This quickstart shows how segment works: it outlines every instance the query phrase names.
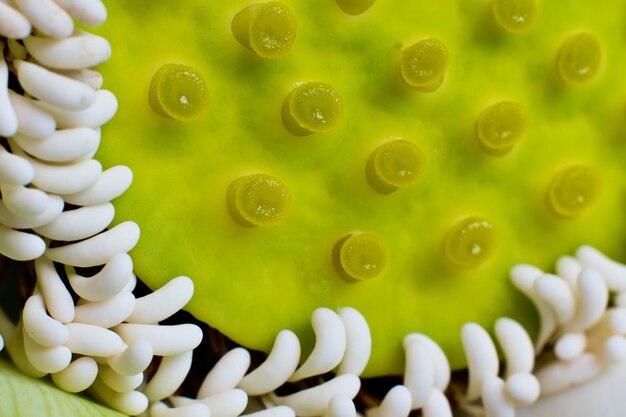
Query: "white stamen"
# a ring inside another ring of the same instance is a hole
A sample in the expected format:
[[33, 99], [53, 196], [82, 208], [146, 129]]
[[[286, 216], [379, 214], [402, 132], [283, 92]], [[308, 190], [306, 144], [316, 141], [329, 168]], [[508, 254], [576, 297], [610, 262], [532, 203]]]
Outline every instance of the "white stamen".
[[67, 165], [54, 165], [38, 161], [25, 155], [18, 147], [14, 141], [10, 140], [12, 150], [27, 160], [32, 166], [34, 170], [34, 176], [32, 183], [38, 188], [49, 193], [58, 194], [73, 194], [84, 190], [95, 184], [102, 172], [102, 166], [97, 160], [86, 160]]
[[[9, 137], [14, 135], [18, 129], [18, 120], [9, 97], [7, 86], [8, 86], [8, 67], [4, 58], [3, 48], [0, 43], [0, 136]], [[0, 5], [0, 14], [5, 12]], [[2, 22], [0, 19], [0, 26]], [[4, 6], [8, 8], [5, 4]]]
[[73, 22], [70, 16], [64, 11], [52, 0], [14, 0], [19, 9], [28, 19], [34, 27], [47, 36], [55, 38], [60, 38], [70, 36], [74, 28]]
[[540, 297], [536, 293], [534, 287], [535, 280], [544, 274], [541, 270], [530, 265], [522, 264], [518, 264], [511, 269], [510, 273], [513, 284], [525, 295], [533, 302], [540, 316], [540, 330], [535, 342], [535, 352], [537, 353], [541, 351], [557, 327], [557, 321], [556, 316], [551, 307]]
[[613, 335], [608, 338], [605, 344], [605, 352], [607, 357], [612, 363], [617, 364], [623, 363], [626, 359], [626, 338], [621, 335]]
[[575, 295], [574, 291], [567, 282], [559, 277], [549, 274], [544, 274], [535, 280], [534, 289], [537, 295], [546, 303], [551, 307], [556, 317], [558, 323], [562, 325], [570, 321], [575, 313]]
[[[138, 226], [133, 222], [124, 222], [111, 229], [88, 239], [77, 243], [55, 248], [51, 248], [46, 251], [46, 256], [53, 261], [80, 267], [86, 267], [102, 265], [108, 262], [116, 255], [128, 252], [136, 245], [140, 234]], [[91, 297], [82, 297], [89, 299]]]
[[[89, 127], [94, 128], [102, 126], [110, 120], [116, 113], [118, 104], [114, 95], [109, 90], [99, 90], [95, 92], [95, 102], [85, 109], [76, 111], [64, 109], [53, 104], [49, 104], [45, 102], [38, 102], [37, 104], [53, 116], [57, 123], [57, 127], [63, 129], [77, 127]], [[73, 82], [80, 83], [80, 82], [67, 78]], [[60, 74], [56, 76], [62, 77]]]
[[162, 359], [156, 372], [142, 391], [151, 402], [162, 400], [174, 394], [184, 381], [191, 367], [193, 352], [189, 351], [178, 355], [168, 356]]
[[152, 346], [155, 355], [162, 356], [166, 356], [177, 355], [195, 349], [200, 343], [202, 339], [202, 331], [198, 326], [191, 324], [171, 325], [173, 326], [123, 323], [113, 328], [122, 338], [127, 344], [131, 344], [137, 340], [144, 339], [148, 341]]
[[144, 377], [143, 373], [141, 372], [134, 375], [122, 375], [116, 372], [111, 368], [107, 366], [101, 366], [99, 369], [98, 378], [108, 387], [114, 391], [120, 393], [128, 393], [138, 388], [142, 384]]
[[173, 279], [157, 290], [147, 295], [137, 299], [134, 310], [127, 320], [130, 323], [137, 323], [150, 324], [159, 322], [164, 320], [183, 308], [189, 301], [193, 295], [194, 287], [193, 282], [189, 277], [182, 276]]
[[0, 222], [6, 226], [17, 229], [29, 229], [39, 227], [47, 224], [59, 217], [64, 207], [64, 203], [61, 197], [54, 195], [50, 195], [48, 201], [48, 206], [40, 213], [36, 215], [24, 216], [17, 215], [8, 208], [3, 200], [0, 200]]
[[540, 387], [539, 382], [535, 376], [530, 373], [518, 373], [510, 376], [506, 381], [506, 391], [515, 406], [527, 406], [533, 404], [538, 400], [540, 393]]
[[345, 374], [336, 377], [322, 384], [285, 396], [280, 397], [274, 394], [269, 394], [268, 398], [277, 405], [285, 405], [291, 407], [295, 412], [297, 416], [304, 417], [308, 417], [319, 416], [325, 413], [328, 404], [333, 397], [337, 395], [343, 395], [353, 399], [357, 394], [360, 388], [360, 380], [357, 376], [349, 374]]
[[12, 259], [20, 261], [32, 260], [37, 258], [45, 252], [46, 246], [42, 239], [35, 235], [10, 229], [0, 224], [0, 254]]
[[285, 406], [274, 406], [276, 407], [271, 407], [263, 410], [251, 413], [242, 415], [242, 417], [295, 417], [295, 411], [289, 407]]
[[18, 146], [30, 154], [44, 161], [55, 162], [70, 162], [81, 159], [92, 153], [98, 148], [100, 141], [100, 130], [89, 128], [73, 128], [71, 129], [59, 130], [44, 138], [34, 138], [18, 134], [13, 137]]
[[276, 337], [272, 350], [264, 362], [242, 379], [238, 386], [250, 395], [258, 395], [268, 393], [273, 391], [284, 384], [297, 367], [300, 356], [300, 345], [299, 340], [295, 334], [288, 330], [282, 330]]
[[580, 331], [588, 329], [601, 319], [608, 304], [608, 289], [604, 280], [600, 274], [595, 271], [584, 267], [580, 274], [578, 282], [578, 307], [572, 321], [565, 326], [567, 331]]
[[575, 258], [570, 256], [563, 256], [558, 259], [556, 266], [556, 270], [557, 274], [567, 282], [571, 288], [575, 291], [578, 287], [577, 282], [582, 266], [579, 261]]
[[330, 399], [327, 410], [323, 417], [356, 417], [357, 415], [355, 406], [351, 398], [343, 395], [337, 395]]
[[78, 323], [69, 323], [65, 325], [69, 332], [69, 338], [65, 345], [74, 353], [91, 356], [97, 356], [106, 357], [118, 354], [125, 350], [127, 346], [117, 334], [112, 331], [93, 325]]
[[114, 391], [107, 386], [100, 380], [96, 379], [91, 388], [92, 392], [106, 404], [112, 408], [125, 414], [132, 416], [138, 415], [144, 412], [148, 406], [148, 401], [145, 395], [137, 391], [132, 391], [128, 393], [121, 394]]
[[416, 410], [422, 407], [427, 401], [431, 394], [434, 387], [434, 365], [429, 350], [419, 339], [414, 337], [410, 334], [404, 338], [404, 346], [406, 359], [403, 385], [411, 392], [412, 400], [412, 409]]
[[46, 306], [52, 318], [62, 323], [70, 323], [74, 318], [74, 302], [71, 295], [58, 274], [52, 262], [45, 257], [41, 257], [35, 261], [35, 267], [37, 278], [37, 284], [42, 294]]
[[152, 345], [146, 340], [138, 339], [128, 345], [128, 348], [119, 354], [108, 358], [107, 361], [110, 367], [120, 374], [130, 376], [144, 371], [148, 366], [152, 360], [153, 356], [153, 352]]
[[18, 132], [27, 136], [37, 138], [45, 137], [51, 135], [56, 130], [56, 123], [53, 117], [34, 103], [32, 99], [18, 94], [9, 89], [9, 97], [16, 114], [18, 122]]
[[125, 253], [119, 253], [111, 258], [106, 264], [102, 270], [92, 277], [86, 278], [77, 274], [74, 269], [70, 267], [66, 267], [69, 282], [74, 291], [82, 298], [91, 301], [104, 301], [118, 294], [127, 284], [133, 274], [133, 262], [129, 255]]
[[211, 411], [211, 417], [237, 417], [243, 412], [247, 405], [248, 399], [247, 395], [242, 390], [236, 389], [231, 390], [202, 399], [196, 400], [190, 400], [183, 397], [171, 397], [170, 399], [174, 405], [181, 406], [193, 403], [200, 403], [206, 405]]
[[567, 333], [560, 337], [555, 344], [554, 348], [554, 352], [557, 358], [564, 361], [570, 361], [578, 357], [583, 354], [587, 345], [587, 338], [583, 332], [573, 332], [571, 333]]
[[47, 315], [42, 295], [37, 289], [34, 294], [29, 297], [25, 303], [22, 315], [23, 319], [23, 325], [24, 329], [33, 340], [39, 344], [50, 347], [60, 346], [66, 343], [69, 338], [69, 332], [65, 326]]
[[560, 392], [568, 388], [590, 380], [594, 378], [602, 372], [602, 365], [596, 356], [590, 353], [586, 353], [571, 361], [567, 362], [559, 362], [548, 365], [537, 371], [535, 375], [539, 381], [542, 395], [547, 396], [554, 393]]
[[75, 322], [89, 324], [105, 328], [111, 328], [123, 322], [131, 313], [135, 304], [135, 298], [133, 294], [129, 292], [120, 292], [120, 293], [106, 300], [98, 302], [90, 302], [79, 305], [75, 308]]
[[404, 337], [405, 343], [413, 339], [417, 340], [427, 349], [433, 366], [434, 376], [434, 386], [440, 390], [445, 391], [449, 383], [451, 375], [450, 374], [450, 366], [447, 358], [440, 346], [427, 336], [419, 333], [411, 333]]
[[0, 1], [0, 36], [2, 36], [11, 39], [22, 39], [30, 35], [32, 29], [29, 21], [19, 12], [7, 4]]
[[432, 393], [428, 400], [422, 409], [422, 417], [453, 417], [449, 402], [443, 392], [436, 388], [432, 392]]
[[626, 266], [614, 261], [606, 256], [596, 249], [590, 246], [581, 246], [577, 251], [576, 255], [583, 266], [596, 270], [605, 279], [607, 287], [613, 291], [621, 291], [626, 290]]
[[211, 417], [211, 413], [209, 409], [206, 405], [199, 403], [191, 403], [180, 407], [170, 408], [166, 406], [163, 402], [154, 402], [150, 408], [150, 416], [153, 417]]
[[330, 371], [340, 363], [345, 351], [346, 343], [346, 338], [345, 329], [342, 320], [336, 313], [329, 309], [325, 308], [320, 308], [314, 311], [311, 321], [316, 338], [315, 345], [312, 352], [306, 360], [294, 373], [289, 379], [291, 383], [311, 376], [321, 374]]
[[247, 371], [250, 365], [250, 355], [248, 351], [242, 348], [234, 348], [221, 357], [205, 377], [198, 391], [197, 397], [201, 399], [233, 389], [238, 385]]
[[513, 405], [507, 398], [505, 384], [501, 379], [496, 376], [490, 376], [482, 382], [482, 396], [485, 413], [485, 417], [515, 417], [515, 410]]
[[66, 368], [70, 363], [72, 357], [72, 353], [66, 346], [49, 347], [43, 346], [38, 344], [30, 338], [26, 332], [23, 332], [24, 342], [24, 351], [29, 362], [38, 370], [45, 373], [54, 373], [59, 372]]
[[18, 79], [25, 91], [33, 97], [53, 106], [56, 106], [62, 109], [75, 111], [87, 109], [95, 103], [96, 99], [96, 92], [90, 87], [83, 83], [48, 70], [40, 66], [26, 61], [18, 60], [13, 62], [17, 72]]
[[125, 192], [132, 182], [132, 173], [129, 168], [122, 166], [116, 166], [104, 171], [99, 177], [95, 184], [88, 188], [78, 193], [63, 196], [64, 200], [68, 203], [81, 206], [90, 206], [104, 204], [116, 198]]
[[379, 407], [377, 407], [366, 410], [366, 417], [408, 417], [412, 407], [412, 400], [411, 393], [404, 385], [397, 385], [390, 390], [383, 399]]
[[31, 182], [34, 177], [34, 170], [31, 164], [26, 159], [8, 152], [2, 147], [0, 147], [0, 183], [5, 183], [17, 185], [26, 185]]
[[530, 337], [523, 327], [517, 322], [508, 318], [501, 318], [496, 321], [495, 328], [495, 333], [506, 360], [506, 373], [507, 377], [519, 373], [531, 373], [534, 367], [534, 359], [535, 359], [532, 341]]
[[37, 378], [43, 377], [46, 373], [35, 368], [26, 357], [24, 345], [24, 335], [21, 320], [17, 325], [12, 335], [7, 338], [7, 345], [6, 347], [10, 357], [18, 369], [23, 373], [32, 377]]
[[60, 388], [67, 392], [75, 393], [83, 391], [93, 384], [98, 373], [98, 366], [95, 360], [89, 357], [84, 356], [79, 358], [72, 362], [63, 370], [57, 373], [53, 373], [51, 376], [54, 383]]
[[76, 31], [72, 36], [60, 39], [31, 36], [24, 40], [24, 44], [31, 55], [39, 62], [46, 67], [56, 69], [83, 69], [100, 65], [109, 59], [111, 55], [111, 48], [109, 42], [104, 38], [81, 31]]
[[63, 212], [53, 221], [40, 227], [34, 229], [37, 233], [50, 239], [61, 241], [74, 241], [86, 239], [104, 230], [110, 224], [114, 217], [115, 211], [112, 203], [105, 203], [100, 205], [83, 207], [73, 210]]
[[101, 24], [106, 20], [107, 12], [105, 7], [101, 0], [55, 0], [59, 5], [78, 21], [89, 26], [97, 26]]
[[29, 216], [34, 216], [43, 213], [50, 204], [50, 199], [46, 192], [33, 188], [27, 188], [21, 185], [13, 185], [5, 183], [0, 183], [0, 190], [2, 194], [2, 200], [7, 208], [16, 215], [24, 217]]
[[469, 373], [469, 381], [467, 393], [467, 400], [472, 401], [479, 398], [485, 381], [498, 375], [499, 363], [495, 346], [488, 334], [482, 327], [474, 323], [468, 323], [463, 326], [461, 334], [462, 342], [466, 357], [467, 357]]
[[344, 325], [346, 336], [346, 346], [345, 351], [337, 372], [339, 375], [349, 373], [358, 376], [363, 372], [369, 360], [371, 352], [371, 335], [365, 318], [354, 308], [346, 307], [340, 310], [339, 315]]

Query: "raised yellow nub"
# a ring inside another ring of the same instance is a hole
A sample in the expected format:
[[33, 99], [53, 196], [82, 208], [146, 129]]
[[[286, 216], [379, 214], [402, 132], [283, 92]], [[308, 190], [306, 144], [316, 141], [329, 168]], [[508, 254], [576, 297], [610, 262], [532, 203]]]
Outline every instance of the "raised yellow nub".
[[450, 229], [445, 239], [444, 246], [444, 255], [448, 261], [457, 266], [468, 268], [473, 268], [478, 266], [490, 258], [494, 253], [498, 245], [498, 236], [496, 228], [489, 220], [478, 217], [469, 217], [458, 222]]
[[333, 87], [328, 84], [320, 82], [307, 82], [295, 88], [286, 98], [283, 104], [282, 113], [283, 122], [286, 128], [292, 133], [296, 135], [304, 135], [315, 132], [326, 132], [331, 130], [336, 127], [343, 113], [343, 101], [341, 97]]
[[260, 173], [238, 178], [230, 184], [227, 195], [227, 204], [230, 214], [238, 224], [245, 227], [266, 226], [273, 226], [283, 221], [288, 214], [292, 199], [289, 191], [283, 182], [276, 177]]
[[579, 215], [593, 204], [599, 196], [601, 189], [601, 179], [597, 171], [592, 167], [581, 164], [576, 164], [563, 169], [556, 174], [550, 184], [548, 191], [548, 198], [550, 206], [556, 214], [566, 217], [575, 217]]
[[368, 161], [366, 170], [368, 182], [377, 191], [381, 193], [386, 194], [402, 187], [406, 187], [415, 183], [422, 174], [424, 170], [426, 162], [425, 156], [419, 147], [413, 143], [402, 139], [388, 142], [382, 145], [375, 150]]
[[153, 76], [149, 89], [148, 101], [153, 111], [164, 117], [181, 121], [187, 121], [199, 118], [207, 107], [209, 100], [209, 89], [203, 77], [199, 71], [188, 65], [171, 63], [163, 66]]
[[236, 39], [244, 46], [262, 58], [280, 58], [288, 52], [295, 42], [297, 25], [295, 17], [289, 8], [281, 3], [273, 1], [266, 3], [254, 4], [240, 11], [232, 20], [231, 29]]
[[498, 24], [508, 31], [513, 32], [522, 32], [527, 30], [534, 22], [537, 12], [535, 0], [494, 0], [492, 5], [493, 15]]
[[600, 42], [597, 37], [587, 32], [582, 32], [571, 36], [565, 41], [561, 47], [558, 55], [557, 66], [558, 74], [565, 82], [573, 84], [579, 84], [587, 82], [594, 78], [599, 71], [602, 59], [602, 50]]
[[380, 275], [386, 265], [387, 257], [386, 251], [382, 241], [374, 235], [365, 233], [355, 233], [339, 242], [339, 250], [338, 257], [340, 272], [355, 280], [367, 280]]
[[336, 0], [340, 8], [346, 13], [352, 15], [358, 15], [363, 13], [372, 6], [375, 0]]
[[429, 38], [420, 41], [404, 49], [401, 55], [400, 68], [402, 77], [409, 86], [424, 92], [432, 92], [439, 88], [444, 78], [449, 62], [449, 55], [446, 46], [439, 39]]
[[506, 154], [522, 139], [526, 132], [528, 127], [528, 120], [525, 108], [521, 104], [508, 101], [503, 101], [492, 105], [483, 110], [478, 117], [476, 125], [476, 132], [477, 138], [482, 149], [489, 154], [499, 156]]

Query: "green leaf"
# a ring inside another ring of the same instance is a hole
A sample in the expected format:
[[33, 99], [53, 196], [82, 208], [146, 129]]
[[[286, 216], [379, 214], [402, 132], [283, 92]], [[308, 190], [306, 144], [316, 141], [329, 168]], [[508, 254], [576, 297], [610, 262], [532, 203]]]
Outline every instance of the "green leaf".
[[34, 379], [23, 374], [4, 358], [0, 360], [0, 408], [3, 416], [22, 417], [70, 417], [123, 417], [124, 415], [96, 403], [83, 395], [67, 393], [59, 389], [46, 379]]

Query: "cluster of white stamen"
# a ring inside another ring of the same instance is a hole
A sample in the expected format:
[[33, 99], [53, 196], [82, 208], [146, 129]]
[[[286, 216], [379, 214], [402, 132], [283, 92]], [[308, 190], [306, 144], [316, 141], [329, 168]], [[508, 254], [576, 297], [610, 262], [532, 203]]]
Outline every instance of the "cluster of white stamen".
[[[115, 216], [112, 201], [129, 187], [133, 176], [128, 168], [120, 166], [103, 171], [99, 162], [93, 159], [101, 140], [100, 127], [113, 117], [117, 109], [117, 101], [112, 93], [102, 89], [103, 77], [93, 68], [110, 58], [111, 50], [108, 40], [74, 28], [73, 18], [88, 26], [100, 25], [106, 18], [106, 10], [100, 0], [0, 0], [0, 136], [6, 138], [8, 147], [0, 146], [0, 254], [19, 261], [35, 260], [36, 285], [33, 294], [27, 299], [19, 322], [14, 326], [3, 316], [0, 325], [10, 357], [23, 372], [36, 378], [50, 374], [56, 385], [71, 393], [88, 389], [105, 403], [124, 413], [134, 415], [144, 412], [150, 403], [169, 396], [177, 389], [189, 370], [193, 349], [199, 345], [203, 334], [196, 325], [162, 326], [158, 323], [180, 310], [193, 296], [193, 282], [188, 278], [180, 276], [152, 294], [136, 299], [132, 292], [136, 283], [132, 260], [127, 254], [138, 242], [139, 229], [135, 223], [125, 222], [107, 229]], [[151, 381], [144, 382], [144, 372], [156, 356], [162, 356], [161, 364]], [[101, 267], [96, 275], [85, 277], [77, 268]], [[9, 85], [10, 72], [14, 74], [19, 89]], [[65, 284], [58, 268], [64, 269], [69, 286]]]
[[[150, 409], [153, 416], [183, 416], [187, 415], [221, 417], [236, 417], [247, 411], [257, 411], [246, 414], [261, 417], [327, 416], [340, 417], [356, 417], [356, 409], [352, 401], [359, 391], [361, 385], [359, 377], [368, 362], [371, 349], [371, 338], [366, 321], [356, 310], [346, 307], [336, 313], [326, 308], [317, 309], [312, 316], [312, 326], [317, 339], [312, 351], [299, 367], [301, 353], [300, 342], [297, 336], [289, 330], [283, 330], [276, 337], [273, 348], [265, 360], [253, 370], [249, 369], [251, 364], [250, 353], [242, 348], [236, 348], [223, 355], [203, 380], [195, 399], [173, 395], [183, 381], [191, 363], [182, 358], [163, 363], [143, 391], [153, 403]], [[327, 375], [335, 370], [335, 376], [317, 385], [288, 395], [280, 396], [275, 391], [286, 383], [293, 383], [310, 377]]]
[[[88, 239], [105, 229], [112, 219], [113, 209], [109, 202], [124, 192], [130, 183], [132, 175], [127, 168], [119, 167], [103, 172], [100, 163], [92, 159], [100, 143], [100, 126], [112, 118], [117, 108], [117, 101], [111, 92], [101, 90], [102, 76], [91, 68], [110, 58], [111, 48], [106, 39], [74, 28], [73, 18], [87, 25], [98, 25], [105, 21], [106, 11], [101, 1], [5, 0], [0, 5], [0, 107], [0, 135], [8, 140], [9, 149], [0, 146], [0, 254], [16, 260], [30, 260], [40, 258], [48, 249], [50, 240], [61, 241]], [[10, 73], [14, 73], [19, 89], [9, 86]], [[121, 177], [118, 185], [112, 186], [110, 176]], [[67, 204], [82, 206], [77, 210], [68, 210]], [[73, 211], [87, 211], [82, 217]], [[67, 228], [71, 233], [58, 232]]]
[[[626, 359], [626, 306], [622, 303], [626, 289], [626, 267], [608, 258], [592, 247], [584, 246], [578, 249], [575, 257], [566, 256], [559, 259], [556, 266], [556, 275], [547, 274], [537, 268], [527, 265], [517, 265], [511, 273], [514, 284], [533, 301], [540, 315], [541, 324], [539, 336], [535, 345], [537, 353], [550, 348], [556, 359], [538, 369], [536, 373], [543, 395], [550, 395], [564, 390], [572, 386], [586, 382]], [[609, 304], [611, 294], [615, 294], [614, 305]]]

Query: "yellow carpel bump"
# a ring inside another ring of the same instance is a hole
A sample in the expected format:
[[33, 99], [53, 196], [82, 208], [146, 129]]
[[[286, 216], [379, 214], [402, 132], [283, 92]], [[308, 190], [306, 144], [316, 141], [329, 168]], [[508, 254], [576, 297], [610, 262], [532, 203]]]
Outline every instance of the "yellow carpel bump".
[[496, 228], [492, 222], [487, 219], [479, 217], [470, 217], [462, 220], [455, 224], [448, 232], [444, 244], [444, 255], [448, 261], [457, 266], [468, 268], [473, 268], [478, 266], [493, 256], [498, 246], [498, 236]]
[[396, 190], [396, 189], [409, 186], [415, 183], [422, 174], [424, 170], [426, 162], [425, 155], [417, 145], [404, 139], [398, 139], [386, 143], [378, 147], [372, 154], [367, 163], [366, 172], [368, 181], [375, 190], [383, 194], [387, 194]]
[[376, 0], [336, 0], [340, 8], [346, 13], [352, 15], [358, 15], [363, 13], [373, 5]]
[[241, 44], [262, 58], [279, 58], [285, 55], [295, 43], [297, 27], [295, 16], [289, 8], [280, 2], [273, 2], [261, 3], [250, 5], [236, 14], [231, 23], [231, 29], [234, 36]]
[[582, 32], [570, 36], [562, 45], [558, 54], [557, 67], [559, 76], [566, 82], [572, 84], [579, 84], [587, 82], [594, 78], [597, 74], [600, 68], [602, 59], [602, 50], [600, 42], [597, 37], [587, 32]]
[[282, 181], [274, 176], [260, 173], [238, 178], [230, 184], [227, 193], [227, 207], [233, 219], [240, 225], [246, 227], [260, 226], [265, 227], [279, 224], [287, 217], [291, 204], [292, 198], [290, 192]]
[[522, 32], [527, 30], [534, 22], [537, 12], [535, 0], [494, 0], [492, 4], [493, 15], [498, 24], [508, 31], [513, 32]]
[[481, 112], [477, 119], [476, 126], [476, 133], [479, 144], [484, 151], [492, 155], [500, 156], [509, 152], [524, 136], [528, 127], [528, 120], [525, 108], [519, 103], [508, 101], [502, 101], [488, 107]]
[[400, 67], [402, 77], [409, 86], [424, 92], [432, 92], [439, 88], [444, 78], [449, 62], [449, 56], [447, 48], [440, 40], [433, 38], [428, 38], [420, 41], [404, 49], [401, 54]]
[[332, 86], [328, 84], [320, 82], [308, 82], [298, 86], [288, 95], [284, 101], [282, 109], [282, 119], [285, 126], [292, 134], [299, 135], [304, 135], [316, 132], [327, 132], [336, 127], [343, 113], [343, 102], [342, 98]]
[[566, 217], [576, 217], [593, 204], [600, 194], [601, 188], [601, 179], [597, 171], [593, 167], [581, 164], [576, 164], [571, 166], [564, 168], [556, 174], [550, 184], [548, 191], [548, 197], [549, 205], [556, 214]]
[[338, 252], [338, 264], [339, 272], [351, 279], [360, 281], [371, 279], [381, 274], [387, 262], [387, 254], [383, 242], [377, 237], [371, 234], [365, 233], [354, 233], [340, 241], [337, 246]]
[[209, 100], [209, 90], [205, 80], [201, 73], [189, 65], [169, 63], [161, 67], [152, 78], [149, 89], [148, 101], [153, 111], [164, 117], [181, 121], [187, 121], [199, 118], [207, 107]]

